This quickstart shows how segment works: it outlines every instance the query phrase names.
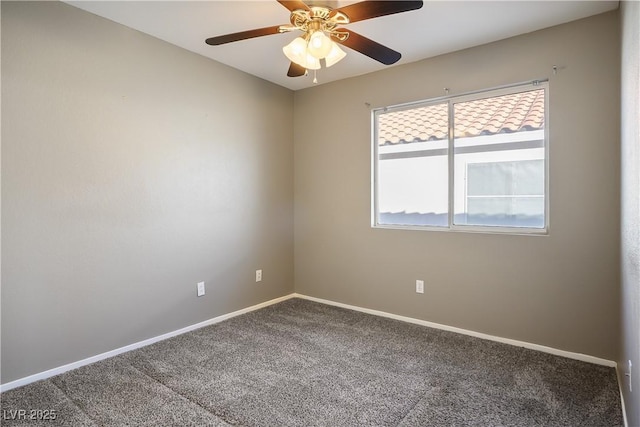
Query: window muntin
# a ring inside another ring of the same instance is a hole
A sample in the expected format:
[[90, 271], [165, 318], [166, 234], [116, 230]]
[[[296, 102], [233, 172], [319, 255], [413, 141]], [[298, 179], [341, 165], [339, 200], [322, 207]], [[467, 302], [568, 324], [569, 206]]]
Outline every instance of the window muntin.
[[539, 83], [535, 84], [397, 107], [374, 110], [373, 189], [373, 226], [397, 228], [423, 228], [481, 230], [534, 233], [545, 232], [548, 222], [547, 195], [547, 157], [546, 104], [547, 84]]

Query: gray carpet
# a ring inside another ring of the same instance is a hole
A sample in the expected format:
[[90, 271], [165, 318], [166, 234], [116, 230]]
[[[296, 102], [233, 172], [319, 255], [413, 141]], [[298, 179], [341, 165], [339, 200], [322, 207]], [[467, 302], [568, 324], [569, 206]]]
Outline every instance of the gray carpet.
[[[299, 299], [293, 299], [167, 340], [30, 385], [2, 393], [3, 425], [134, 426], [361, 426], [623, 426], [617, 381], [614, 369], [554, 356], [525, 349], [369, 315]], [[20, 410], [56, 410], [56, 420], [38, 422], [8, 419], [11, 411]]]

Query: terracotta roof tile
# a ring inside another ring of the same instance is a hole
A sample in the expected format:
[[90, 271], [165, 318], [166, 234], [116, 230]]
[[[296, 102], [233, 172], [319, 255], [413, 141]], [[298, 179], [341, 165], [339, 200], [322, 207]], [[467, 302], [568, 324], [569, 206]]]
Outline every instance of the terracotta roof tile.
[[[544, 90], [535, 90], [513, 94], [459, 103], [455, 104], [455, 114], [458, 119], [454, 123], [455, 137], [470, 137], [503, 133], [510, 133], [526, 130], [536, 130], [544, 128]], [[446, 139], [448, 135], [447, 124], [448, 120], [447, 103], [385, 113], [379, 116], [378, 143], [382, 145], [421, 142]]]

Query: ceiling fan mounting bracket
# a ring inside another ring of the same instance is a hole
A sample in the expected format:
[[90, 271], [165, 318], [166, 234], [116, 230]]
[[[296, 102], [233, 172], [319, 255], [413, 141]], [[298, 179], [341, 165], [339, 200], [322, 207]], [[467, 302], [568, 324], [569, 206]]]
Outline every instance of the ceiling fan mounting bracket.
[[[323, 31], [333, 35], [337, 26], [350, 23], [348, 16], [343, 13], [326, 7], [312, 6], [307, 10], [298, 9], [291, 12], [290, 21], [293, 26], [299, 30], [307, 34], [316, 31]], [[348, 35], [349, 33], [340, 33]]]

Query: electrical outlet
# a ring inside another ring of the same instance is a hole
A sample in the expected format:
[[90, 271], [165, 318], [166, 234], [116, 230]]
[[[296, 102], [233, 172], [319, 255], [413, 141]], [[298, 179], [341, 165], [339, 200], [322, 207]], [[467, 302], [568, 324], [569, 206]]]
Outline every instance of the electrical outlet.
[[205, 282], [198, 282], [197, 287], [197, 296], [200, 297], [205, 295]]
[[416, 293], [424, 294], [424, 281], [422, 280], [416, 280]]
[[256, 274], [255, 279], [256, 282], [261, 282], [262, 280], [262, 270], [260, 269], [261, 270], [256, 270]]

